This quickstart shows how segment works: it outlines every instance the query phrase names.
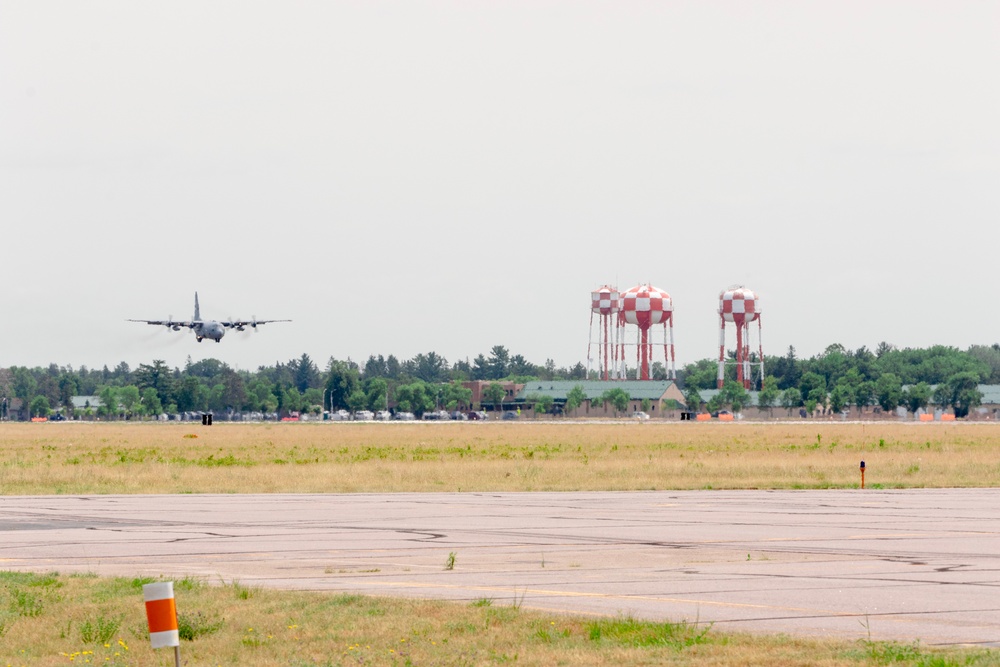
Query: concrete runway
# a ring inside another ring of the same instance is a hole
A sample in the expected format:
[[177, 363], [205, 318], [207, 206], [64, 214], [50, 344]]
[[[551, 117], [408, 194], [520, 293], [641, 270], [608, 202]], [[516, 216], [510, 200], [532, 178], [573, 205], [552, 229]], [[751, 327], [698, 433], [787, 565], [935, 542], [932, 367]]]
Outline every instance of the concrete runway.
[[[910, 641], [933, 645], [958, 643], [1000, 646], [1000, 489], [926, 489], [895, 491], [726, 491], [595, 493], [99, 496], [77, 497], [0, 497], [0, 569], [178, 577], [186, 576], [272, 587], [472, 601], [481, 598], [542, 610], [714, 623], [715, 629]], [[450, 552], [455, 554], [454, 570], [444, 569]]]

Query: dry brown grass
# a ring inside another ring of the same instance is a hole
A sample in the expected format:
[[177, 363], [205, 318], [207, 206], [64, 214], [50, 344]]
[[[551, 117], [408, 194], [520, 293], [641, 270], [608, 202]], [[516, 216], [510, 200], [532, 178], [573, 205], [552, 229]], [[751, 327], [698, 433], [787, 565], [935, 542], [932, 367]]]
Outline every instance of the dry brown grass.
[[787, 488], [852, 488], [860, 484], [859, 462], [866, 460], [868, 487], [1000, 487], [1000, 427], [992, 424], [826, 423], [822, 422], [705, 424], [670, 422], [575, 423], [233, 424], [217, 423], [209, 428], [196, 424], [115, 423], [107, 424], [39, 424], [5, 423], [0, 426], [0, 494], [335, 492], [604, 490]]

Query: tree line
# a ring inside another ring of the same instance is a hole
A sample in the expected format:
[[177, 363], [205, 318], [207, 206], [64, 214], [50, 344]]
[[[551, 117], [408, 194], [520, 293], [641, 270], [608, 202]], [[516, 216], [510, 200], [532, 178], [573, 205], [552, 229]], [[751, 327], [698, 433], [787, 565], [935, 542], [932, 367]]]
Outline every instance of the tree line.
[[[392, 355], [371, 355], [363, 364], [330, 358], [323, 370], [307, 355], [252, 371], [235, 369], [213, 358], [170, 368], [160, 359], [133, 369], [125, 362], [98, 370], [56, 365], [0, 369], [0, 418], [47, 416], [56, 410], [67, 417], [77, 416], [122, 419], [191, 411], [281, 413], [333, 410], [384, 410], [389, 407], [418, 414], [435, 409], [471, 409], [471, 392], [460, 383], [470, 380], [526, 382], [533, 380], [587, 380], [588, 372], [582, 363], [560, 368], [550, 359], [540, 366], [498, 344], [485, 354], [452, 363], [435, 352], [422, 353], [403, 361]], [[900, 349], [883, 342], [872, 351], [864, 347], [851, 351], [836, 343], [810, 359], [799, 359], [791, 346], [783, 356], [764, 356], [765, 377], [754, 377], [757, 407], [769, 410], [774, 408], [840, 411], [850, 406], [890, 411], [902, 405], [913, 411], [932, 403], [953, 408], [960, 417], [982, 402], [977, 384], [1000, 384], [1000, 345], [974, 346], [964, 351], [942, 345], [924, 349]], [[717, 360], [704, 359], [681, 368], [677, 380], [690, 405], [703, 405], [701, 394], [716, 387]], [[726, 386], [707, 401], [709, 410], [728, 406], [736, 410], [750, 404], [750, 395], [735, 380], [735, 369], [733, 363], [726, 367]], [[498, 384], [487, 387], [483, 400], [493, 406], [504, 402], [503, 389]], [[97, 396], [96, 405], [74, 406], [73, 396]], [[653, 379], [666, 379], [662, 364], [653, 364]], [[13, 398], [19, 399], [20, 412], [12, 413]], [[539, 396], [545, 410], [551, 409], [551, 402]]]
[[[873, 352], [866, 347], [850, 350], [839, 344], [830, 345], [820, 354], [807, 359], [798, 359], [792, 346], [783, 357], [764, 357], [764, 378], [755, 377], [756, 407], [769, 410], [779, 406], [790, 411], [801, 407], [811, 413], [817, 409], [838, 413], [851, 406], [862, 412], [869, 408], [890, 412], [901, 406], [914, 413], [932, 404], [953, 410], [956, 416], [963, 417], [980, 404], [983, 397], [978, 384], [1000, 384], [1000, 344], [971, 346], [966, 352], [945, 345], [922, 349], [899, 349], [883, 341]], [[701, 404], [701, 393], [717, 386], [717, 361], [703, 360], [684, 368], [684, 392], [689, 405]], [[735, 380], [735, 366], [727, 366], [724, 388], [707, 402], [708, 409], [714, 411], [729, 405], [736, 411], [750, 403], [750, 395]]]
[[[25, 418], [59, 413], [69, 418], [76, 416], [126, 419], [185, 412], [288, 414], [329, 410], [385, 410], [391, 405], [397, 409], [418, 414], [436, 409], [471, 409], [472, 391], [460, 385], [466, 380], [525, 381], [532, 379], [586, 379], [586, 368], [580, 363], [568, 368], [558, 368], [551, 359], [538, 366], [498, 344], [487, 354], [452, 363], [435, 352], [422, 353], [403, 361], [393, 356], [372, 355], [361, 365], [353, 361], [330, 358], [322, 371], [308, 355], [251, 371], [235, 369], [218, 360], [187, 361], [183, 368], [171, 368], [159, 359], [132, 369], [126, 362], [99, 370], [55, 365], [31, 368], [16, 366], [0, 370], [0, 418]], [[94, 405], [74, 406], [73, 396], [97, 396]], [[502, 403], [504, 390], [490, 387], [484, 397]], [[17, 398], [22, 409], [13, 413], [11, 399]]]

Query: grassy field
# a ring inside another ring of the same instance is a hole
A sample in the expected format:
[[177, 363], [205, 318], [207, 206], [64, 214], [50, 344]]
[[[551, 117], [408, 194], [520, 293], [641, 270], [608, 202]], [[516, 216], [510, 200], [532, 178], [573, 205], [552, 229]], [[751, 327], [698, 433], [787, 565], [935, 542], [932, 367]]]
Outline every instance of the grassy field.
[[[969, 649], [938, 651], [917, 645], [863, 640], [851, 642], [716, 633], [708, 625], [644, 622], [629, 618], [605, 619], [541, 614], [485, 598], [466, 604], [268, 590], [233, 584], [215, 587], [191, 578], [175, 582], [183, 664], [188, 665], [288, 666], [293, 667], [345, 665], [565, 665], [569, 666], [670, 665], [821, 665], [825, 666], [888, 665], [907, 666], [1000, 665], [1000, 653]], [[0, 571], [0, 665], [19, 667], [81, 664], [146, 667], [174, 665], [173, 649], [150, 649], [140, 586], [153, 580]]]
[[[1000, 486], [1000, 428], [991, 424], [807, 423], [769, 424], [608, 423], [592, 424], [519, 422], [440, 424], [130, 424], [0, 424], [0, 495], [74, 494], [602, 490], [777, 488], [857, 488], [860, 462], [866, 460], [869, 488]], [[191, 665], [594, 665], [1000, 665], [1000, 653], [974, 650], [932, 651], [918, 645], [866, 641], [838, 642], [799, 638], [720, 634], [705, 626], [539, 614], [486, 599], [467, 604], [267, 590], [184, 580], [177, 583], [186, 664]], [[139, 580], [0, 572], [0, 667], [74, 664], [173, 665], [173, 651], [149, 649]]]
[[67, 494], [454, 491], [489, 491], [804, 488], [853, 488], [860, 485], [859, 461], [866, 460], [866, 485], [872, 488], [1000, 486], [1000, 426], [991, 424], [809, 423], [742, 423], [720, 424], [636, 422], [589, 424], [551, 422], [416, 424], [389, 423], [236, 424], [76, 423], [0, 423], [0, 493], [7, 495]]

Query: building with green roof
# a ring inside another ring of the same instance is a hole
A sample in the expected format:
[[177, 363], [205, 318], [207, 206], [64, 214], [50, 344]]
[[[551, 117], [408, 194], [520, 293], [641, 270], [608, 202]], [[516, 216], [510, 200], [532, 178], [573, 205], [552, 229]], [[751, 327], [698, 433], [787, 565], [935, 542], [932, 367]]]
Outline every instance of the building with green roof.
[[[570, 417], [615, 417], [614, 407], [606, 405], [599, 400], [604, 393], [613, 389], [623, 389], [629, 396], [629, 405], [627, 411], [630, 414], [643, 410], [642, 404], [645, 400], [649, 402], [648, 414], [652, 417], [679, 418], [679, 413], [684, 407], [684, 397], [676, 383], [670, 380], [654, 381], [618, 380], [600, 381], [557, 381], [533, 380], [526, 383], [520, 389], [515, 399], [518, 404], [528, 409], [533, 409], [534, 399], [540, 396], [550, 396], [553, 400], [554, 409]], [[567, 394], [579, 385], [588, 399], [572, 412], [565, 413]]]

